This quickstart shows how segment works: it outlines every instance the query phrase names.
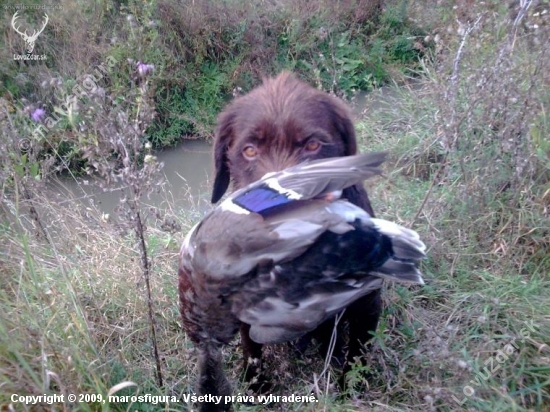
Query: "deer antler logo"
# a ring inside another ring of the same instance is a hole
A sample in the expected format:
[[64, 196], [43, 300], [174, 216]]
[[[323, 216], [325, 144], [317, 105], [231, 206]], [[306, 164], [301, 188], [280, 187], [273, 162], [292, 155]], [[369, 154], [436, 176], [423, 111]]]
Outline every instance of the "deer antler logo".
[[26, 44], [26, 50], [28, 54], [32, 53], [35, 46], [36, 39], [42, 32], [46, 26], [49, 20], [48, 14], [44, 13], [45, 19], [42, 28], [37, 32], [35, 30], [31, 36], [27, 35], [26, 29], [24, 33], [19, 30], [19, 27], [16, 27], [16, 21], [18, 17], [18, 11], [12, 16], [12, 26], [16, 32], [22, 36]]

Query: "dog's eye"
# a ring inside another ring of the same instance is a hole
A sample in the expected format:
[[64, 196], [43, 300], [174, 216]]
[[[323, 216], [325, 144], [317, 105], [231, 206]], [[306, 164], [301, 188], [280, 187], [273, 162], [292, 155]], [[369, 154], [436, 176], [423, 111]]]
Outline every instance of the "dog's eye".
[[312, 139], [307, 142], [305, 146], [305, 150], [310, 151], [310, 152], [317, 151], [321, 145], [321, 144], [318, 140]]
[[247, 158], [251, 159], [257, 156], [258, 153], [256, 147], [252, 145], [248, 145], [244, 147], [243, 151], [243, 155]]

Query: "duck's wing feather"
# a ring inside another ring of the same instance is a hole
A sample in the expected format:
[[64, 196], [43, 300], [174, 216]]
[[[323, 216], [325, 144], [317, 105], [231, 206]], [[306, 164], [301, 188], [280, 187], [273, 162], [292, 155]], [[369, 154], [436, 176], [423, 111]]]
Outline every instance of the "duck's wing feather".
[[386, 157], [385, 151], [365, 154], [318, 160], [299, 164], [279, 172], [269, 173], [261, 179], [234, 193], [224, 203], [226, 208], [231, 203], [236, 204], [248, 211], [261, 214], [275, 207], [281, 206], [295, 201], [313, 199], [333, 192], [337, 192], [361, 182], [366, 179], [381, 173], [379, 166], [383, 163]]

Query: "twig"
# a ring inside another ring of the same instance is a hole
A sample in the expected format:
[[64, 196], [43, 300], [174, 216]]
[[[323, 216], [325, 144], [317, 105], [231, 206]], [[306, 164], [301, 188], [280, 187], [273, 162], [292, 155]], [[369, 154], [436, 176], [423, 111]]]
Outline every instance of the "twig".
[[[451, 84], [449, 90], [450, 91], [449, 95], [445, 96], [448, 102], [450, 107], [455, 107], [459, 87], [460, 69], [460, 65], [464, 48], [468, 37], [478, 25], [483, 15], [479, 15], [473, 25], [469, 24], [464, 33], [453, 63], [453, 70], [449, 80]], [[452, 142], [447, 145], [447, 149], [450, 150], [456, 143], [458, 139], [458, 133], [454, 134]], [[455, 127], [455, 120], [456, 110], [453, 110], [449, 124]]]
[[[457, 143], [459, 134], [458, 131], [458, 126], [463, 120], [462, 118], [458, 123], [456, 120], [456, 110], [452, 110], [451, 118], [449, 123], [452, 127], [453, 133], [452, 141], [447, 140], [445, 147], [445, 152], [440, 166], [430, 184], [421, 204], [412, 221], [411, 226], [416, 222], [423, 210], [432, 192], [434, 187], [439, 180], [447, 164], [447, 160], [450, 153]], [[456, 98], [458, 93], [460, 73], [460, 64], [464, 48], [468, 37], [478, 25], [482, 17], [483, 16], [479, 15], [473, 25], [469, 24], [462, 36], [461, 42], [453, 62], [453, 70], [451, 75], [449, 78], [451, 85], [449, 89], [450, 93], [446, 97], [450, 107], [456, 107]]]
[[21, 185], [25, 198], [28, 202], [30, 215], [31, 215], [39, 230], [39, 233], [43, 236], [50, 247], [52, 246], [52, 242], [51, 242], [47, 232], [43, 226], [42, 221], [38, 212], [34, 204], [34, 199], [31, 195], [24, 182], [21, 179]]
[[139, 210], [139, 206], [135, 200], [132, 204], [132, 208], [135, 215], [135, 232], [136, 236], [139, 240], [141, 263], [145, 280], [147, 300], [149, 321], [150, 321], [151, 333], [157, 376], [157, 383], [159, 387], [163, 387], [163, 381], [161, 364], [156, 337], [156, 331], [153, 307], [153, 304], [150, 281], [150, 263], [148, 258], [145, 240], [144, 229], [142, 219]]
[[320, 376], [323, 376], [329, 368], [332, 357], [336, 344], [337, 336], [338, 334], [337, 327], [345, 312], [345, 308], [343, 311], [336, 315], [330, 341], [325, 360], [324, 368], [320, 374]]

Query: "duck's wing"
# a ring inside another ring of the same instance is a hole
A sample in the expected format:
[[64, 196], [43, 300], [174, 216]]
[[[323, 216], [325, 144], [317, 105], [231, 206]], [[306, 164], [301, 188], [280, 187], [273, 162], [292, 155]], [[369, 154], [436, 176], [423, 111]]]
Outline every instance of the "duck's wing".
[[423, 284], [422, 276], [418, 268], [419, 260], [425, 258], [425, 246], [420, 240], [416, 232], [393, 223], [379, 219], [372, 219], [364, 212], [357, 211], [355, 215], [350, 215], [355, 206], [341, 200], [331, 204], [335, 210], [346, 211], [352, 220], [346, 223], [353, 229], [344, 232], [328, 230], [319, 237], [316, 242], [301, 255], [290, 261], [261, 270], [257, 277], [245, 285], [243, 291], [232, 304], [232, 311], [242, 321], [251, 325], [250, 336], [258, 343], [278, 343], [295, 339], [312, 330], [324, 321], [342, 310], [361, 297], [381, 287], [383, 279], [404, 283]]

